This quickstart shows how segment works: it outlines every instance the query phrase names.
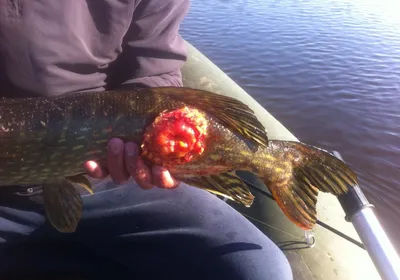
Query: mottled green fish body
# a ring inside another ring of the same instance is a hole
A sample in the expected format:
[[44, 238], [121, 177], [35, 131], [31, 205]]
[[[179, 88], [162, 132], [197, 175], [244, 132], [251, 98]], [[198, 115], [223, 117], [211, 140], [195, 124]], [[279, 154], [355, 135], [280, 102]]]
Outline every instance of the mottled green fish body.
[[316, 221], [316, 197], [319, 190], [337, 195], [347, 192], [349, 188], [357, 183], [356, 175], [341, 161], [324, 151], [298, 142], [280, 141], [269, 141], [265, 130], [248, 106], [235, 99], [205, 91], [188, 88], [164, 87], [122, 91], [89, 92], [73, 93], [51, 98], [5, 99], [0, 100], [0, 186], [42, 184], [47, 217], [56, 229], [66, 232], [74, 231], [79, 221], [82, 207], [79, 195], [71, 182], [77, 183], [90, 188], [90, 183], [79, 174], [84, 173], [83, 163], [91, 159], [106, 165], [107, 143], [111, 138], [116, 137], [141, 144], [144, 131], [160, 113], [188, 106], [193, 107], [204, 113], [209, 124], [204, 153], [194, 158], [188, 163], [169, 167], [173, 176], [184, 182], [224, 196], [250, 207], [254, 198], [246, 186], [233, 171], [238, 170], [251, 171], [262, 178], [284, 212], [294, 223], [303, 228], [308, 229], [314, 226]]

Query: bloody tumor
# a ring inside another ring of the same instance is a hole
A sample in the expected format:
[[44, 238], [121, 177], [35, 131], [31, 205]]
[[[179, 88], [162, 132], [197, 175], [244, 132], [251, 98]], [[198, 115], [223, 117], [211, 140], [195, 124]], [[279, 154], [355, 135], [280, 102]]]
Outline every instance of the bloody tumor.
[[159, 165], [168, 166], [187, 163], [194, 157], [203, 153], [205, 148], [204, 140], [207, 132], [207, 121], [202, 113], [196, 109], [187, 107], [167, 112], [161, 113], [155, 120], [145, 131], [142, 146], [142, 155], [154, 163]]

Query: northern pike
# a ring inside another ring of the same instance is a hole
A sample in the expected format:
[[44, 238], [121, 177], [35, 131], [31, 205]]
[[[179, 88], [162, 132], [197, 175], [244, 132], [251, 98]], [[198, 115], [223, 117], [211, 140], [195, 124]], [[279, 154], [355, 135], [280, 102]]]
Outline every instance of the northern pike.
[[202, 90], [180, 87], [162, 87], [130, 90], [94, 92], [78, 92], [52, 97], [38, 97], [22, 99], [0, 99], [0, 186], [42, 184], [44, 207], [47, 219], [60, 232], [74, 232], [79, 223], [83, 207], [81, 197], [74, 182], [91, 189], [83, 167], [84, 162], [91, 160], [106, 165], [107, 143], [111, 138], [116, 137], [137, 143], [141, 148], [142, 155], [147, 161], [168, 167], [173, 177], [189, 185], [207, 190], [249, 207], [253, 203], [254, 197], [246, 185], [234, 172], [239, 170], [250, 171], [261, 178], [286, 216], [298, 226], [304, 229], [312, 229], [316, 222], [316, 207], [318, 191], [327, 192], [337, 196], [344, 194], [357, 183], [357, 176], [345, 163], [324, 150], [296, 141], [269, 140], [265, 129], [248, 106], [234, 98]]

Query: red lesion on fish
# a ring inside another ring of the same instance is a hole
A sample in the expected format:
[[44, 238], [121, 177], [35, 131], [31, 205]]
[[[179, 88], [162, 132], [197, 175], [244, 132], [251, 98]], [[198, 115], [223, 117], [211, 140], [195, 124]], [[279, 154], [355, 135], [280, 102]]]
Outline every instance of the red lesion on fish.
[[196, 109], [187, 107], [168, 112], [164, 112], [159, 115], [151, 125], [146, 128], [141, 147], [143, 156], [154, 163], [165, 166], [170, 166], [182, 164], [189, 162], [196, 156], [203, 154], [205, 147], [205, 138], [207, 134], [208, 123], [204, 115]]

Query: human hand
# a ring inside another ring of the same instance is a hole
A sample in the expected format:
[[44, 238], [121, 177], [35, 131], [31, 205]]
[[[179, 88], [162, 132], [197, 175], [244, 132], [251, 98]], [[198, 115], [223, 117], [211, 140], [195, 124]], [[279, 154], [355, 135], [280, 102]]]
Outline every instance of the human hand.
[[102, 169], [95, 161], [89, 161], [85, 163], [85, 168], [89, 176], [95, 178], [104, 178], [109, 175], [110, 175], [115, 184], [122, 184], [128, 181], [131, 176], [138, 184], [142, 189], [150, 189], [155, 186], [169, 189], [176, 188], [180, 182], [173, 178], [167, 169], [161, 166], [153, 165], [150, 167], [146, 165], [140, 155], [140, 149], [135, 143], [131, 142], [124, 143], [120, 138], [112, 138], [108, 144], [108, 170]]

